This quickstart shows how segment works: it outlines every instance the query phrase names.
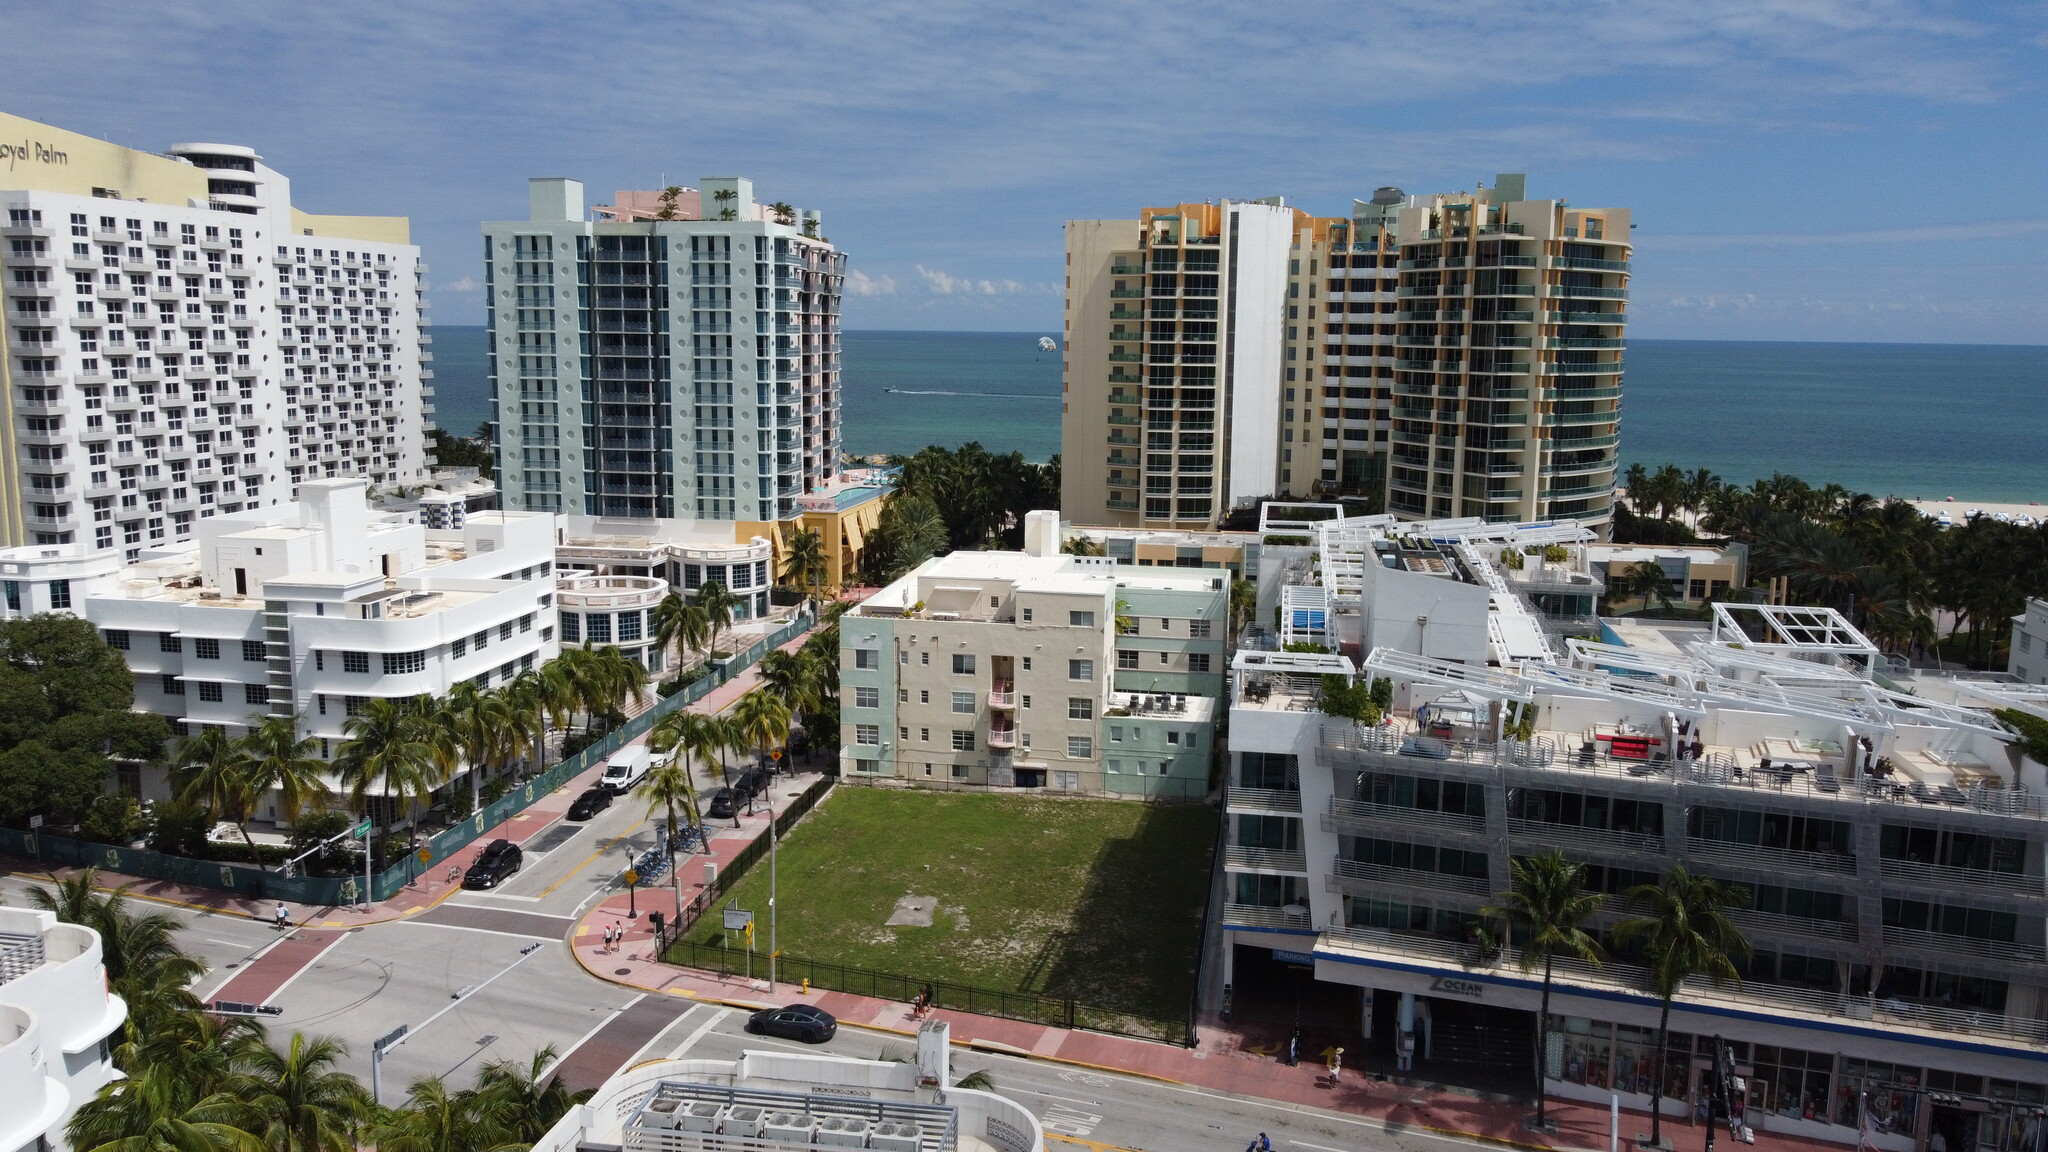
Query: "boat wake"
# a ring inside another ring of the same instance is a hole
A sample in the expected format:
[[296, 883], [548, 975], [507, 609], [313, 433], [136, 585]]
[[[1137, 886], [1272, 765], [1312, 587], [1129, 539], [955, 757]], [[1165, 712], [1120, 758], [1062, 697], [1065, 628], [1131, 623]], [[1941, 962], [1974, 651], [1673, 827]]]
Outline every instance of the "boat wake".
[[947, 396], [1032, 399], [1056, 399], [1058, 394], [1040, 393], [1021, 394], [1017, 393], [981, 392], [941, 390], [911, 390], [888, 388], [886, 392], [891, 394], [921, 396]]

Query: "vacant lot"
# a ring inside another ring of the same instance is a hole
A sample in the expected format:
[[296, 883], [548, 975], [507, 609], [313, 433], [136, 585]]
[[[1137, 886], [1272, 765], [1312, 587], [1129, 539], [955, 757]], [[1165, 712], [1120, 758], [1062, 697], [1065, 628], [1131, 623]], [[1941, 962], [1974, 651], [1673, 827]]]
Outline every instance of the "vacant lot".
[[[1217, 815], [1209, 806], [1156, 807], [1117, 801], [1043, 799], [1011, 795], [953, 794], [842, 786], [781, 844], [779, 873], [780, 943], [785, 955], [881, 970], [926, 980], [1067, 997], [1104, 1008], [1170, 1018], [1183, 1015], [1192, 991]], [[767, 950], [768, 865], [764, 859], [741, 882], [731, 899], [756, 914], [756, 949]], [[918, 904], [931, 915], [929, 927], [888, 924], [900, 905]], [[723, 934], [716, 912], [702, 918], [687, 939], [717, 945]]]

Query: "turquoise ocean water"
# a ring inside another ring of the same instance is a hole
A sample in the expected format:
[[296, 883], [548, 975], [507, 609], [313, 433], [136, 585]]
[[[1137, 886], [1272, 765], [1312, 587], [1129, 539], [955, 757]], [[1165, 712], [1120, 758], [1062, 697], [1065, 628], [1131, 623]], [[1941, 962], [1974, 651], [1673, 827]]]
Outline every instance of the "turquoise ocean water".
[[[1628, 350], [1622, 445], [1623, 461], [1707, 468], [1739, 483], [1778, 471], [1882, 495], [1986, 501], [2048, 501], [2048, 347], [1663, 341], [1636, 340]], [[843, 336], [846, 446], [852, 452], [909, 452], [931, 443], [951, 446], [977, 439], [986, 447], [1042, 459], [1059, 451], [1060, 359], [1038, 349], [1036, 332], [977, 333], [861, 331]], [[438, 420], [444, 427], [466, 434], [488, 415], [483, 328], [435, 326]]]

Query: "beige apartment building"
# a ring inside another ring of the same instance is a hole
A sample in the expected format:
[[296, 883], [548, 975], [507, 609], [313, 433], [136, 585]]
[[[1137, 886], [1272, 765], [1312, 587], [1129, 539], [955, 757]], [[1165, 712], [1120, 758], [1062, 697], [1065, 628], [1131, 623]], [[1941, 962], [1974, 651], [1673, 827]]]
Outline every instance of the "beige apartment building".
[[1220, 570], [1139, 570], [1110, 558], [1060, 554], [1056, 515], [1032, 513], [1025, 552], [957, 552], [934, 558], [863, 602], [841, 619], [842, 771], [852, 779], [890, 778], [925, 786], [1008, 788], [1192, 798], [1206, 794], [1214, 749], [1213, 722], [1225, 664], [1228, 574]]
[[1190, 204], [1144, 210], [1137, 221], [1069, 221], [1062, 511], [1077, 524], [1201, 531], [1263, 498], [1382, 497], [1388, 511], [1407, 519], [1479, 516], [1499, 522], [1575, 517], [1599, 528], [1610, 520], [1629, 261], [1628, 210], [1574, 210], [1561, 200], [1527, 201], [1523, 176], [1505, 173], [1491, 189], [1419, 197], [1385, 186], [1344, 217], [1315, 217], [1273, 201]]

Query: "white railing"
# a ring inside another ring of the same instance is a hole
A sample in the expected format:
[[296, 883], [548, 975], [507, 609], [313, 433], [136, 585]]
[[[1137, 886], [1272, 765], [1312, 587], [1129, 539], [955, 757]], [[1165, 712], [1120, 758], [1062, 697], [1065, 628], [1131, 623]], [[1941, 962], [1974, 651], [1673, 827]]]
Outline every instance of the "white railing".
[[1289, 850], [1237, 845], [1226, 845], [1225, 869], [1238, 871], [1257, 870], [1306, 874], [1305, 854], [1301, 849]]

